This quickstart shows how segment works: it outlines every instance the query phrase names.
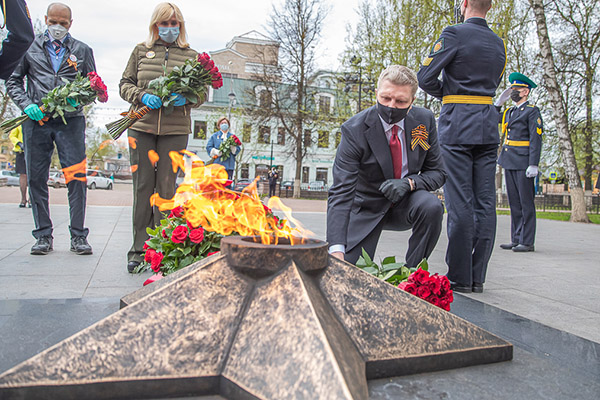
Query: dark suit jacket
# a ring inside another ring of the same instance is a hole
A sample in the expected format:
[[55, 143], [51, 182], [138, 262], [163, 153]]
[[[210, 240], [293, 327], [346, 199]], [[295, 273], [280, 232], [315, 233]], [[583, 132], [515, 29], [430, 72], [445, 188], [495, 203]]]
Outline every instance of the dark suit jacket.
[[[504, 73], [506, 62], [506, 53], [504, 43], [488, 26], [484, 18], [470, 18], [464, 23], [446, 27], [440, 37], [433, 46], [429, 55], [424, 61], [418, 73], [419, 86], [427, 93], [439, 99], [449, 95], [469, 95], [493, 97]], [[498, 127], [499, 115], [496, 108], [490, 104], [443, 104], [438, 121], [440, 143], [445, 145], [460, 144], [478, 145], [499, 143]], [[438, 79], [442, 72], [442, 80]]]
[[526, 170], [529, 165], [539, 165], [542, 144], [543, 124], [540, 112], [537, 106], [529, 104], [526, 102], [518, 107], [513, 106], [505, 111], [503, 121], [502, 129], [506, 131], [506, 139], [510, 141], [529, 141], [529, 146], [516, 146], [509, 144], [512, 142], [505, 142], [502, 149], [498, 162], [504, 169], [513, 170]]
[[[348, 250], [358, 243], [380, 222], [393, 204], [379, 191], [379, 187], [385, 180], [393, 178], [393, 168], [391, 152], [383, 127], [375, 106], [356, 115], [344, 123], [341, 128], [341, 141], [337, 150], [333, 168], [333, 184], [329, 190], [327, 218], [327, 239], [330, 244], [344, 244]], [[406, 177], [413, 178], [417, 190], [433, 191], [441, 187], [445, 182], [446, 174], [440, 154], [435, 118], [430, 110], [413, 106], [405, 120], [405, 142], [407, 146], [408, 170]], [[428, 133], [429, 150], [425, 150], [419, 145], [411, 149], [411, 133], [422, 124]]]

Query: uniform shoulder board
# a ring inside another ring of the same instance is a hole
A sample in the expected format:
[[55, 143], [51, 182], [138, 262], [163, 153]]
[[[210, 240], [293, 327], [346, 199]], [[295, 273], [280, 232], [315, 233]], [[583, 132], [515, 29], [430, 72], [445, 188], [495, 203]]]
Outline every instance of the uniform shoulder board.
[[536, 108], [536, 105], [534, 104], [528, 104], [527, 107]]

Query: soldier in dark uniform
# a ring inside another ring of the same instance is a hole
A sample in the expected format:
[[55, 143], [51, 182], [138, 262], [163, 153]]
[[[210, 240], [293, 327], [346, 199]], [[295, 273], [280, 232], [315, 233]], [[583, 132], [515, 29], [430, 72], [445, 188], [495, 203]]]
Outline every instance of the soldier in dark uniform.
[[2, 47], [0, 50], [0, 79], [7, 79], [14, 70], [21, 60], [34, 39], [34, 34], [28, 10], [25, 1], [21, 0], [5, 0], [0, 2], [0, 6], [4, 15], [8, 34], [2, 43]]
[[518, 252], [534, 251], [534, 243], [536, 226], [535, 191], [535, 178], [538, 174], [538, 166], [541, 154], [543, 126], [540, 111], [535, 105], [527, 103], [530, 90], [538, 86], [524, 75], [519, 73], [512, 73], [509, 78], [512, 88], [511, 98], [516, 105], [503, 112], [502, 127], [506, 137], [498, 162], [505, 170], [507, 192], [511, 213], [511, 243], [499, 245], [501, 248]]
[[[497, 151], [499, 142], [498, 125], [500, 116], [492, 101], [504, 72], [506, 61], [506, 51], [504, 43], [488, 26], [485, 17], [491, 6], [491, 0], [465, 0], [460, 8], [466, 22], [445, 28], [418, 72], [419, 85], [425, 92], [443, 101], [438, 123], [439, 138], [442, 156], [449, 176], [443, 189], [448, 213], [447, 231], [449, 240], [446, 259], [449, 268], [448, 275], [454, 290], [461, 292], [482, 292], [488, 263], [492, 252], [496, 229], [495, 192], [495, 175]], [[442, 72], [442, 80], [437, 79]]]

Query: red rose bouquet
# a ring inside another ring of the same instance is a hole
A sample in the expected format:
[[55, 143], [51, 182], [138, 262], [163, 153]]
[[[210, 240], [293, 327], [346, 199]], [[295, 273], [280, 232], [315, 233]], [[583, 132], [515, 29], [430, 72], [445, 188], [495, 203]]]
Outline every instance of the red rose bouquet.
[[[167, 115], [173, 111], [175, 98], [171, 94], [176, 93], [184, 96], [189, 103], [202, 103], [206, 97], [208, 85], [211, 85], [214, 89], [218, 89], [223, 86], [223, 79], [218, 69], [214, 64], [209, 55], [205, 53], [201, 53], [194, 59], [186, 60], [183, 65], [174, 67], [172, 71], [167, 75], [158, 77], [149, 82], [148, 88], [152, 93], [161, 98], [164, 111]], [[115, 140], [128, 128], [150, 111], [150, 107], [144, 106], [136, 110], [132, 110], [122, 114], [125, 117], [106, 125], [108, 131]]]
[[214, 156], [212, 159], [205, 163], [205, 165], [209, 165], [213, 163], [220, 157], [222, 161], [229, 159], [231, 156], [232, 151], [231, 150], [232, 147], [242, 145], [242, 143], [237, 136], [232, 135], [222, 142], [218, 149], [222, 155], [218, 156]]
[[[220, 247], [220, 241], [223, 236], [215, 232], [205, 231], [202, 226], [195, 226], [186, 219], [183, 207], [177, 207], [154, 229], [148, 229], [149, 238], [144, 245], [144, 260], [135, 271], [140, 272], [150, 269], [156, 274], [163, 277], [219, 251]], [[156, 275], [144, 284], [149, 283], [157, 279]]]
[[[41, 125], [51, 117], [56, 118], [60, 116], [66, 125], [65, 112], [72, 112], [77, 111], [77, 106], [85, 106], [91, 104], [97, 99], [101, 102], [105, 102], [108, 100], [107, 87], [99, 76], [94, 72], [90, 72], [84, 77], [79, 73], [73, 81], [69, 81], [63, 78], [64, 85], [56, 87], [46, 94], [42, 99], [43, 104], [40, 108], [46, 115], [44, 119], [38, 123]], [[26, 114], [18, 117], [4, 121], [0, 126], [1, 132], [9, 132], [22, 124], [25, 120], [29, 118]]]
[[450, 282], [447, 277], [436, 274], [430, 275], [428, 271], [419, 268], [408, 277], [406, 281], [401, 282], [398, 287], [426, 301], [447, 311], [450, 311], [450, 305], [453, 300], [453, 292], [450, 286]]
[[363, 248], [362, 255], [356, 263], [357, 267], [377, 277], [427, 301], [449, 312], [453, 298], [453, 293], [450, 287], [450, 282], [446, 276], [441, 276], [437, 274], [430, 275], [428, 271], [428, 264], [425, 258], [414, 268], [409, 268], [403, 263], [397, 263], [394, 257], [386, 257], [380, 266], [371, 259]]

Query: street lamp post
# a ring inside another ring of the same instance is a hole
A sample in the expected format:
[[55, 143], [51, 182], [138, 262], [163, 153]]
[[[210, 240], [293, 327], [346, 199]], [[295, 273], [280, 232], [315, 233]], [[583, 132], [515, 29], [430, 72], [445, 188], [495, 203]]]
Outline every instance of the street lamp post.
[[270, 163], [271, 169], [274, 165], [273, 164], [273, 145], [274, 143], [272, 139], [271, 141], [271, 150], [270, 159]]
[[232, 106], [233, 108], [236, 104], [236, 94], [232, 91], [228, 94], [229, 100], [229, 106], [228, 115], [228, 119], [231, 125], [231, 114]]

